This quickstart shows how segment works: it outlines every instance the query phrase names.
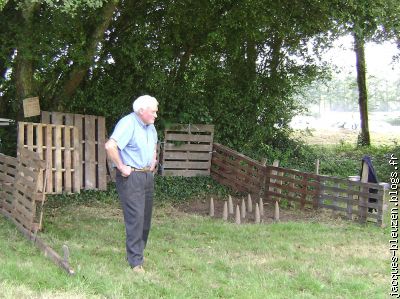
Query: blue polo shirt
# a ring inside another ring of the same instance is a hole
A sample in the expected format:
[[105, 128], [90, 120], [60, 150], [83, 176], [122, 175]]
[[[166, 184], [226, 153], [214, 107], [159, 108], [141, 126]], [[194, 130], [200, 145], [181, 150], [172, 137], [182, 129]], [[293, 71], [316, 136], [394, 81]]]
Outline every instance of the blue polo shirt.
[[147, 125], [144, 123], [136, 113], [133, 112], [122, 118], [117, 124], [110, 138], [115, 140], [118, 146], [121, 159], [124, 164], [137, 168], [151, 167], [157, 142], [157, 133], [153, 124]]

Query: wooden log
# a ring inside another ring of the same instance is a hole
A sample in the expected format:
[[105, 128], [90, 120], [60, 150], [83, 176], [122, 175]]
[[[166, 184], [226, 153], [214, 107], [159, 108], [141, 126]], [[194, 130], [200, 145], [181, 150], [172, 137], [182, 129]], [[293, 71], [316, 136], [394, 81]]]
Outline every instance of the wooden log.
[[244, 199], [242, 197], [241, 210], [241, 215], [244, 220], [246, 217], [246, 207]]
[[209, 213], [210, 217], [214, 217], [214, 204], [213, 197], [211, 197], [210, 200], [209, 209]]
[[278, 201], [275, 201], [275, 205], [274, 216], [274, 221], [278, 222], [280, 220], [279, 205]]
[[241, 224], [241, 217], [239, 207], [239, 205], [236, 205], [236, 209], [235, 222], [237, 224]]
[[227, 201], [224, 201], [223, 212], [222, 219], [226, 221], [228, 218], [228, 205]]
[[247, 203], [247, 209], [249, 213], [252, 213], [253, 212], [252, 201], [251, 196], [252, 195], [248, 194]]
[[260, 216], [263, 217], [264, 215], [264, 207], [263, 200], [260, 196], [259, 203]]
[[233, 214], [233, 204], [231, 195], [228, 195], [228, 212], [229, 214]]
[[260, 223], [260, 211], [258, 203], [256, 203], [255, 210], [255, 223]]

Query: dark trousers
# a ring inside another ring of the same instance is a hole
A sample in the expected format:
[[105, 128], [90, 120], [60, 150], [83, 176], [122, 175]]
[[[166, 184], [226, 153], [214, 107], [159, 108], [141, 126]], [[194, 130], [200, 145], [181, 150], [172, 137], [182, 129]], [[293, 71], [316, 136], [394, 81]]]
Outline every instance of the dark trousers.
[[126, 250], [128, 262], [132, 267], [143, 264], [143, 253], [146, 246], [151, 224], [154, 188], [154, 177], [153, 173], [145, 172], [132, 172], [129, 177], [122, 177], [119, 171], [117, 169], [116, 180], [116, 186], [122, 206], [124, 218], [126, 234]]

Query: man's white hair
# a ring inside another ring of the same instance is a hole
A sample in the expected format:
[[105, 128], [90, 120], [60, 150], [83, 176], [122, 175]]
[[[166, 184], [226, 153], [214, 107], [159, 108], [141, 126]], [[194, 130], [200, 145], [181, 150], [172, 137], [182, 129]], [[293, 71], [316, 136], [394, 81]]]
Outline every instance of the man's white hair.
[[158, 106], [158, 102], [155, 98], [148, 95], [144, 95], [139, 97], [133, 102], [133, 110], [135, 113], [139, 113], [139, 110], [142, 109], [157, 107]]

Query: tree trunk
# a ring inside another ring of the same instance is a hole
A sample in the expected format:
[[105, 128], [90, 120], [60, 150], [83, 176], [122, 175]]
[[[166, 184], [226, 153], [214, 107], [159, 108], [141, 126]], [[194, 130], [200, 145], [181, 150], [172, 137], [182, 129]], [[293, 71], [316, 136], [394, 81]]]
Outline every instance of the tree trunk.
[[365, 56], [364, 39], [358, 33], [354, 33], [354, 41], [356, 57], [357, 79], [359, 95], [360, 124], [361, 128], [358, 144], [362, 146], [368, 146], [371, 144], [370, 139], [369, 127], [368, 122], [368, 99], [366, 83], [366, 67]]
[[15, 119], [19, 120], [23, 119], [23, 110], [22, 103], [23, 99], [29, 96], [34, 96], [34, 94], [33, 60], [29, 41], [33, 33], [33, 16], [35, 11], [39, 6], [39, 4], [31, 1], [25, 1], [21, 7], [21, 12], [24, 23], [24, 30], [19, 42], [15, 65], [14, 76], [15, 76], [17, 109]]
[[89, 39], [83, 59], [84, 63], [80, 63], [75, 65], [71, 71], [68, 79], [64, 85], [61, 93], [61, 97], [54, 99], [53, 105], [60, 110], [64, 108], [60, 106], [62, 97], [67, 99], [73, 96], [86, 75], [89, 69], [92, 64], [93, 58], [96, 53], [97, 49], [99, 43], [103, 40], [105, 32], [112, 20], [113, 14], [118, 4], [118, 0], [112, 0], [105, 5], [102, 10], [102, 17], [101, 22], [95, 29], [92, 33]]

